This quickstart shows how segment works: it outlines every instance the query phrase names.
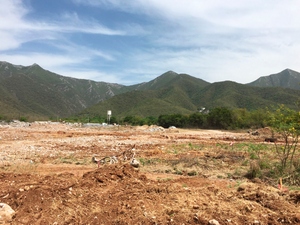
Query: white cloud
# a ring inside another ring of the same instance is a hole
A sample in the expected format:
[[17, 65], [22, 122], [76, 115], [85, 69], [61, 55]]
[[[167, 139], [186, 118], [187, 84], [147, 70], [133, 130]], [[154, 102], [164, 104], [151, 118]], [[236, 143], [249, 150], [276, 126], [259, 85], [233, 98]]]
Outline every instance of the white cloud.
[[267, 0], [263, 1], [255, 0], [231, 0], [227, 1], [221, 0], [212, 0], [208, 1], [200, 0], [129, 0], [125, 2], [121, 0], [72, 0], [79, 4], [89, 4], [95, 6], [112, 8], [135, 14], [144, 14], [158, 22], [149, 33], [151, 48], [142, 51], [136, 50], [129, 55], [135, 63], [137, 74], [141, 74], [143, 70], [154, 74], [159, 71], [164, 72], [168, 70], [187, 73], [210, 81], [235, 80], [242, 83], [250, 82], [261, 76], [278, 72], [284, 69], [289, 68], [300, 71], [300, 65], [298, 61], [300, 50], [300, 15], [298, 11], [300, 4], [299, 0], [293, 0], [286, 2], [279, 0]]
[[[291, 0], [287, 2], [280, 0], [227, 0], [146, 0], [72, 0], [77, 4], [83, 4], [86, 10], [89, 6], [121, 11], [145, 17], [145, 21], [141, 22], [132, 20], [127, 24], [121, 20], [117, 25], [118, 29], [112, 29], [101, 24], [95, 19], [73, 12], [66, 11], [64, 14], [51, 17], [57, 19], [37, 21], [28, 17], [33, 9], [23, 4], [22, 0], [2, 0], [0, 10], [0, 51], [16, 49], [24, 43], [38, 41], [59, 50], [58, 54], [28, 52], [20, 53], [0, 54], [0, 60], [26, 65], [37, 63], [46, 69], [82, 78], [86, 73], [86, 78], [130, 84], [149, 80], [169, 70], [182, 73], [187, 73], [211, 82], [215, 81], [232, 80], [243, 83], [250, 82], [261, 76], [278, 72], [286, 68], [300, 71], [300, 65], [298, 61], [300, 50], [300, 15], [298, 11], [300, 4], [299, 0]], [[126, 36], [127, 40], [134, 36], [139, 38], [143, 44], [135, 48], [134, 44], [126, 47], [127, 42], [119, 39], [125, 49], [116, 49], [112, 46], [104, 51], [98, 48], [93, 49], [71, 41], [68, 36], [74, 33], [83, 33], [120, 36]], [[99, 58], [108, 63], [106, 68], [113, 72], [114, 76], [109, 72], [97, 72], [95, 68], [82, 71], [70, 72], [72, 68], [76, 71], [78, 67], [86, 68], [85, 64], [89, 64]], [[115, 62], [115, 69], [110, 65]]]
[[80, 79], [86, 79], [101, 82], [101, 81], [105, 82], [114, 83], [118, 83], [120, 79], [117, 77], [115, 75], [103, 72], [100, 72], [96, 70], [88, 69], [81, 69], [79, 70], [74, 68], [64, 69], [66, 68], [61, 68], [56, 70], [56, 73], [61, 75], [75, 78]]
[[83, 19], [78, 16], [77, 13], [65, 13], [62, 15], [57, 15], [58, 19], [49, 21], [39, 21], [29, 20], [25, 18], [31, 11], [27, 6], [25, 6], [21, 0], [1, 0], [0, 15], [0, 33], [1, 37], [0, 50], [7, 50], [16, 48], [24, 43], [36, 40], [50, 40], [57, 39], [63, 33], [84, 33], [108, 35], [126, 35], [125, 31], [110, 29], [100, 24], [96, 21], [91, 19]]

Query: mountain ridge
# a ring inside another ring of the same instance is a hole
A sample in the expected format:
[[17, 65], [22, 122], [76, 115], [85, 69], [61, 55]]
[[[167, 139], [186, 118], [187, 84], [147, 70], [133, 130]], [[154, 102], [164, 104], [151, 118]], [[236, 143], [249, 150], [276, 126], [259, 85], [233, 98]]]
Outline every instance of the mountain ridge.
[[[284, 103], [292, 107], [293, 105], [287, 100], [294, 101], [300, 94], [297, 89], [279, 88], [272, 87], [276, 84], [287, 86], [293, 78], [297, 79], [300, 75], [298, 72], [288, 69], [281, 71], [280, 73], [257, 79], [265, 79], [269, 82], [270, 77], [278, 83], [271, 83], [270, 87], [259, 87], [255, 81], [245, 85], [229, 81], [210, 83], [201, 79], [185, 74], [179, 74], [173, 71], [169, 71], [149, 81], [129, 86], [114, 83], [98, 82], [90, 80], [62, 76], [44, 69], [35, 63], [29, 66], [15, 65], [5, 62], [0, 62], [0, 111], [0, 115], [9, 117], [18, 118], [19, 115], [45, 119], [50, 117], [54, 118], [61, 117], [65, 117], [76, 114], [95, 113], [106, 113], [106, 110], [114, 108], [114, 112], [122, 116], [135, 112], [140, 113], [141, 116], [155, 115], [169, 113], [188, 113], [197, 112], [198, 108], [206, 107], [208, 108], [221, 106], [230, 108], [243, 107], [250, 110], [260, 106], [278, 103]], [[261, 85], [265, 83], [260, 81]]]
[[300, 90], [300, 84], [299, 86], [300, 80], [300, 73], [290, 69], [286, 69], [276, 74], [272, 74], [267, 76], [263, 76], [254, 81], [247, 84], [248, 85], [262, 87], [282, 87]]

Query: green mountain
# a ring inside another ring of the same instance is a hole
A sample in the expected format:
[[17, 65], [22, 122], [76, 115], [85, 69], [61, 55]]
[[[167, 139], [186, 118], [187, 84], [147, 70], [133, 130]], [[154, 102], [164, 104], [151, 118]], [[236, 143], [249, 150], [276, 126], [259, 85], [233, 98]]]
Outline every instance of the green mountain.
[[[169, 71], [150, 81], [130, 86], [65, 77], [45, 70], [36, 64], [29, 66], [19, 66], [4, 62], [0, 62], [0, 114], [9, 118], [16, 118], [24, 116], [30, 119], [43, 119], [72, 116], [106, 115], [107, 110], [112, 110], [114, 116], [138, 115], [143, 117], [177, 113], [186, 114], [196, 112], [203, 107], [209, 109], [217, 107], [226, 107], [230, 109], [243, 108], [250, 110], [278, 104], [284, 104], [291, 108], [295, 108], [295, 104], [298, 100], [300, 93], [298, 85], [300, 78], [300, 73], [290, 70], [285, 70], [280, 73], [261, 78], [247, 85], [239, 84], [231, 81], [219, 82], [211, 84], [205, 81], [186, 74], [179, 74]], [[259, 85], [264, 87], [255, 87]]]
[[148, 82], [146, 82], [139, 84], [131, 86], [129, 87], [138, 90], [157, 90], [163, 88], [169, 87], [171, 85], [177, 84], [181, 84], [181, 82], [190, 82], [187, 84], [191, 84], [194, 83], [201, 87], [207, 86], [209, 83], [201, 79], [196, 78], [186, 74], [178, 74], [172, 71], [168, 71], [160, 76]]
[[107, 110], [112, 110], [113, 114], [119, 116], [138, 115], [142, 117], [151, 116], [158, 116], [164, 114], [171, 114], [175, 113], [188, 114], [198, 111], [196, 105], [193, 103], [191, 98], [194, 92], [206, 87], [209, 83], [197, 78], [184, 74], [178, 74], [170, 71], [153, 80], [134, 87], [141, 89], [132, 91], [112, 97], [110, 99], [86, 109], [78, 114], [76, 116], [97, 115], [106, 115]]
[[281, 72], [276, 74], [274, 74], [267, 76], [260, 77], [260, 78], [248, 84], [248, 85], [262, 87], [282, 87], [300, 90], [300, 73], [297, 72], [289, 69], [286, 69]]
[[221, 82], [210, 84], [196, 78], [186, 75], [181, 74], [173, 77], [169, 82], [169, 85], [164, 85], [163, 88], [145, 91], [133, 91], [118, 95], [84, 110], [76, 116], [101, 115], [106, 115], [107, 110], [111, 110], [114, 116], [138, 115], [142, 117], [151, 116], [158, 116], [164, 114], [175, 114], [173, 113], [190, 114], [196, 112], [203, 107], [210, 109], [217, 107], [226, 107], [230, 109], [245, 108], [248, 110], [252, 110], [269, 106], [275, 106], [279, 103], [295, 109], [296, 107], [295, 103], [297, 102], [300, 95], [300, 90], [277, 87], [255, 87], [241, 84], [229, 81]]
[[29, 116], [38, 118], [61, 117], [67, 116], [73, 114], [93, 105], [112, 97], [113, 96], [133, 89], [122, 85], [101, 82], [97, 82], [89, 80], [77, 79], [58, 75], [49, 71], [45, 70], [36, 64], [29, 66], [18, 66], [5, 62], [0, 62], [0, 115], [18, 118], [19, 115], [24, 116]]
[[289, 107], [295, 109], [296, 107], [295, 103], [297, 102], [300, 95], [300, 90], [291, 89], [279, 87], [255, 87], [241, 84], [229, 81], [221, 82], [214, 83], [208, 86], [196, 93], [192, 98], [195, 105], [200, 106], [200, 105], [207, 108], [226, 107], [230, 109], [245, 108], [248, 110], [253, 110], [255, 109], [268, 107], [272, 105], [275, 106], [278, 104], [284, 104]]

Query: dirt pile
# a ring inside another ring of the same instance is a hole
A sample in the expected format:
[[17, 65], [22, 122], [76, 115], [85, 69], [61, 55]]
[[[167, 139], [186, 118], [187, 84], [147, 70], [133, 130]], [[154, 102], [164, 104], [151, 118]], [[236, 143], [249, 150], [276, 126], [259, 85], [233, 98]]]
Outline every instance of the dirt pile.
[[239, 188], [236, 183], [223, 180], [212, 180], [201, 178], [188, 178], [157, 180], [150, 180], [136, 169], [127, 164], [116, 164], [102, 167], [94, 171], [85, 173], [82, 178], [69, 173], [50, 176], [42, 176], [30, 174], [22, 174], [4, 173], [0, 174], [0, 197], [1, 201], [11, 206], [16, 212], [13, 222], [15, 224], [126, 224], [209, 224], [210, 220], [215, 219], [221, 224], [252, 224], [256, 222], [263, 224], [300, 223], [299, 196], [298, 192], [286, 193], [265, 185], [249, 183], [241, 184]]

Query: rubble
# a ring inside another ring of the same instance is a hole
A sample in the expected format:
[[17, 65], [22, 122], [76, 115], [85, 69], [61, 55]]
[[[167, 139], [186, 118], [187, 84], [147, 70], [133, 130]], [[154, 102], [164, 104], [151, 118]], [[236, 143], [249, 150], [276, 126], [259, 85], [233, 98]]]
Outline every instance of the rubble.
[[11, 222], [12, 221], [12, 217], [15, 215], [15, 211], [8, 205], [4, 203], [0, 203], [0, 224], [5, 223]]

